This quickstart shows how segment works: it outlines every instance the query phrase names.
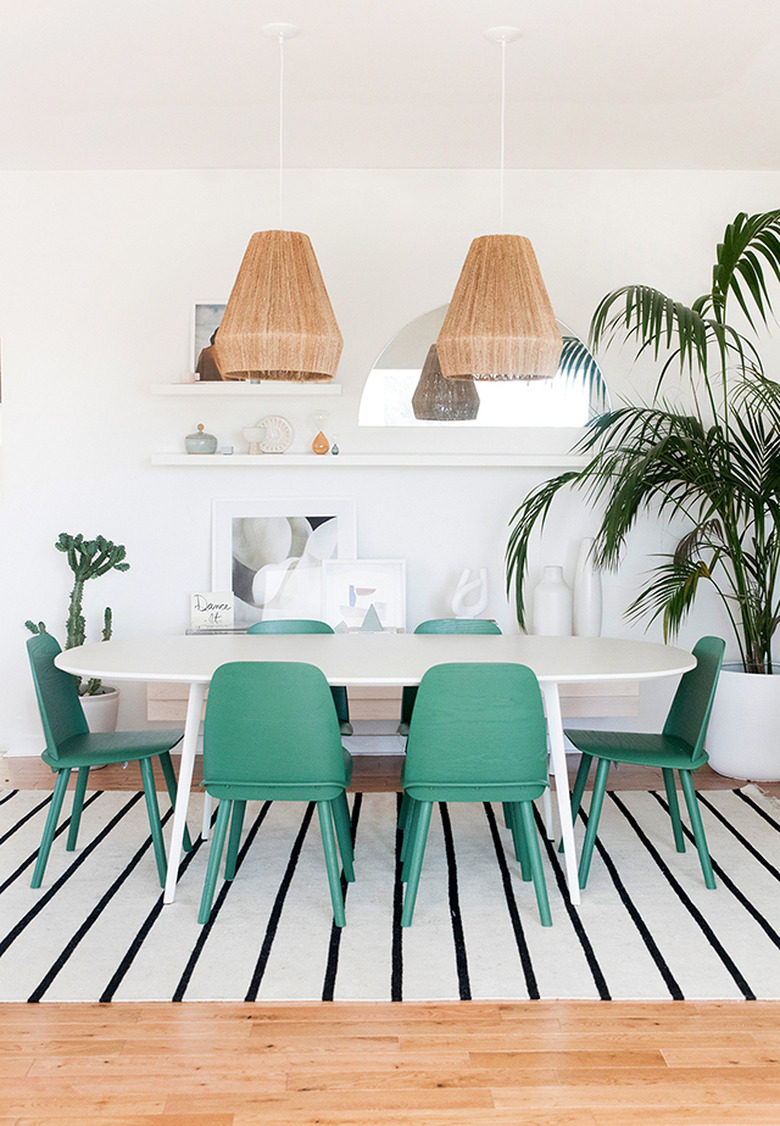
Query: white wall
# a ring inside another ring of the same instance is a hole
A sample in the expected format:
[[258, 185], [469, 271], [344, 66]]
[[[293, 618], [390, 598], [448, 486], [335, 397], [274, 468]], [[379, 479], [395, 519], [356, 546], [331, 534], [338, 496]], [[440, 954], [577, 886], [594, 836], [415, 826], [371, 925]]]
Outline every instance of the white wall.
[[[89, 584], [85, 603], [92, 640], [103, 605], [113, 605], [116, 633], [181, 631], [187, 624], [189, 592], [210, 585], [210, 501], [215, 497], [350, 495], [358, 500], [358, 552], [365, 557], [405, 557], [408, 562], [410, 628], [422, 618], [446, 613], [453, 586], [464, 566], [490, 568], [490, 615], [513, 629], [503, 594], [503, 556], [508, 518], [527, 489], [542, 479], [543, 470], [333, 468], [320, 461], [305, 469], [151, 468], [151, 451], [183, 449], [183, 437], [199, 423], [240, 449], [240, 429], [277, 410], [291, 419], [300, 451], [312, 440], [311, 412], [324, 406], [342, 451], [452, 449], [566, 449], [573, 435], [524, 432], [357, 430], [356, 415], [362, 380], [382, 346], [409, 319], [448, 300], [471, 237], [492, 230], [497, 192], [496, 173], [460, 171], [287, 172], [284, 225], [311, 235], [345, 342], [339, 377], [345, 391], [341, 399], [216, 401], [207, 405], [150, 396], [150, 384], [171, 381], [189, 367], [190, 312], [195, 301], [225, 301], [251, 232], [277, 225], [275, 173], [162, 171], [154, 172], [3, 174], [0, 178], [0, 319], [3, 429], [2, 588], [6, 605], [0, 651], [0, 751], [40, 750], [38, 723], [24, 651], [26, 617], [40, 618], [61, 635], [71, 574], [53, 544], [61, 530], [104, 535], [126, 544], [131, 570]], [[507, 173], [505, 228], [532, 238], [557, 315], [583, 334], [598, 299], [610, 288], [644, 280], [688, 300], [707, 287], [715, 241], [737, 210], [765, 210], [779, 203], [780, 173], [576, 172]], [[657, 522], [638, 528], [619, 574], [606, 582], [605, 633], [643, 635], [621, 619], [638, 574], [664, 542]], [[594, 529], [595, 519], [575, 497], [560, 506], [541, 543], [533, 574], [546, 562], [562, 562], [571, 572], [578, 539]], [[649, 381], [631, 373], [628, 356], [609, 355], [603, 363], [614, 392], [650, 393]], [[141, 688], [124, 693], [122, 725], [144, 724]], [[720, 621], [703, 611], [680, 638], [685, 645]], [[645, 715], [652, 718], [665, 703], [666, 688], [643, 696]]]

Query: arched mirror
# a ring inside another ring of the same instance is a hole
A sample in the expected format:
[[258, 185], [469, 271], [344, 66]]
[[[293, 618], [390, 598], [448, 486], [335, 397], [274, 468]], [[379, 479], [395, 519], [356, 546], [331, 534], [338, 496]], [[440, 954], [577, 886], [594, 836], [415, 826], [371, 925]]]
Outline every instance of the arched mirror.
[[422, 404], [421, 375], [426, 371], [426, 380], [435, 379], [435, 351], [431, 356], [431, 349], [437, 338], [447, 310], [446, 304], [421, 316], [405, 326], [382, 351], [367, 377], [360, 403], [358, 423], [365, 426], [552, 427], [580, 427], [609, 408], [607, 387], [598, 365], [584, 343], [559, 321], [564, 343], [557, 375], [551, 380], [461, 381], [444, 381], [456, 384], [456, 393], [445, 387], [448, 402], [437, 410], [426, 409]]

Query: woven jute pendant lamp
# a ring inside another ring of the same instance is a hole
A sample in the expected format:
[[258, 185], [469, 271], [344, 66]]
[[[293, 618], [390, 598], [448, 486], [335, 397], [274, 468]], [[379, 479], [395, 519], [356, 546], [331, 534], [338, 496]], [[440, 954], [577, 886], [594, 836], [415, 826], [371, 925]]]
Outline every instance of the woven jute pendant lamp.
[[463, 380], [467, 375], [479, 380], [534, 379], [552, 378], [556, 374], [562, 347], [562, 339], [531, 242], [521, 235], [488, 235], [473, 239], [437, 340], [437, 350], [444, 378]]
[[474, 420], [477, 416], [480, 404], [479, 395], [472, 379], [443, 379], [435, 343], [430, 348], [421, 372], [421, 376], [412, 398], [412, 405], [415, 419], [431, 421], [463, 421]]
[[477, 237], [471, 244], [437, 341], [437, 348], [443, 376], [448, 379], [505, 380], [550, 379], [556, 374], [562, 347], [562, 339], [531, 242], [523, 236], [503, 234], [504, 202], [506, 72], [506, 45], [522, 36], [521, 29], [509, 25], [487, 29], [485, 37], [501, 46], [500, 167], [500, 234]]
[[[214, 341], [214, 358], [223, 379], [326, 382], [335, 375], [343, 346], [343, 342], [310, 238], [303, 233], [278, 229], [258, 232], [251, 237]], [[299, 28], [289, 23], [274, 23], [263, 26], [264, 35], [277, 41], [279, 46], [279, 227], [282, 228], [284, 166], [283, 151], [284, 123], [284, 42], [299, 33]]]
[[224, 378], [323, 382], [333, 378], [340, 358], [343, 342], [311, 242], [306, 234], [282, 230], [270, 230], [252, 234], [215, 339], [215, 358]]

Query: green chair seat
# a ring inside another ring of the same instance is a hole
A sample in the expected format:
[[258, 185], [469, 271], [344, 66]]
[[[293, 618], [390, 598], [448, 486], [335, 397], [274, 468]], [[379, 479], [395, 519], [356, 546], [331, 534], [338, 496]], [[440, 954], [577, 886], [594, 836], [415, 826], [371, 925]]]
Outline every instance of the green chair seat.
[[128, 761], [139, 761], [143, 758], [155, 757], [167, 752], [183, 735], [183, 731], [134, 731], [83, 733], [72, 736], [59, 744], [56, 756], [49, 753], [48, 749], [43, 751], [41, 757], [54, 770], [67, 766], [74, 769], [107, 765]]
[[530, 668], [514, 663], [461, 663], [440, 664], [426, 671], [420, 684], [412, 715], [403, 774], [404, 795], [400, 824], [403, 834], [403, 878], [407, 885], [402, 910], [402, 927], [412, 923], [433, 802], [503, 802], [524, 881], [532, 878], [542, 926], [552, 924], [532, 805], [548, 788], [546, 723], [538, 680]]
[[[266, 801], [280, 800], [301, 801], [310, 801], [311, 783], [262, 782], [255, 779], [247, 778], [234, 780], [224, 783], [211, 779], [206, 787], [211, 796], [219, 798], [232, 796], [243, 800]], [[333, 800], [350, 785], [353, 771], [353, 761], [349, 752], [342, 748], [343, 772], [330, 779], [320, 779], [317, 783], [320, 799], [325, 800]]]
[[715, 883], [710, 856], [692, 778], [693, 773], [707, 761], [705, 739], [726, 643], [717, 637], [703, 637], [692, 650], [698, 664], [681, 678], [661, 733], [612, 732], [576, 729], [566, 729], [566, 735], [582, 755], [572, 794], [572, 815], [576, 820], [593, 760], [598, 762], [579, 868], [580, 888], [586, 887], [598, 829], [610, 765], [617, 762], [661, 768], [663, 775], [676, 850], [681, 853], [686, 850], [679, 809], [674, 772], [680, 779], [706, 887], [714, 890]]
[[224, 879], [233, 880], [247, 800], [298, 801], [316, 802], [335, 924], [341, 928], [346, 923], [337, 852], [337, 843], [346, 880], [354, 880], [351, 833], [346, 791], [351, 779], [352, 759], [343, 747], [334, 700], [322, 670], [305, 662], [230, 662], [216, 669], [210, 685], [204, 725], [203, 784], [209, 794], [220, 799], [200, 906], [199, 923], [209, 921], [222, 853], [230, 827]]
[[[328, 623], [315, 619], [265, 619], [254, 624], [246, 631], [250, 634], [320, 634], [335, 633]], [[336, 708], [339, 721], [341, 734], [346, 737], [353, 735], [355, 731], [350, 721], [347, 689], [343, 686], [332, 686], [331, 691]]]
[[[28, 639], [27, 648], [46, 744], [41, 758], [57, 773], [56, 782], [32, 879], [32, 888], [41, 885], [72, 769], [78, 770], [66, 848], [72, 852], [76, 847], [82, 809], [90, 768], [136, 760], [140, 766], [159, 881], [161, 886], [165, 886], [167, 866], [151, 758], [159, 759], [171, 803], [175, 806], [177, 786], [169, 751], [183, 738], [183, 730], [90, 733], [73, 676], [57, 668], [53, 661], [62, 649], [50, 634], [43, 633]], [[185, 828], [184, 846], [187, 851], [193, 847]]]
[[567, 729], [566, 734], [579, 750], [593, 757], [629, 764], [650, 765], [660, 768], [696, 770], [707, 761], [707, 753], [702, 753], [694, 760], [692, 747], [687, 741], [677, 736], [660, 733], [626, 732]]
[[[501, 630], [495, 622], [489, 619], [443, 618], [423, 621], [414, 630], [415, 634], [457, 634], [474, 635], [501, 634]], [[414, 686], [405, 686], [402, 692], [401, 718], [397, 730], [399, 735], [408, 737], [410, 721], [418, 688]]]

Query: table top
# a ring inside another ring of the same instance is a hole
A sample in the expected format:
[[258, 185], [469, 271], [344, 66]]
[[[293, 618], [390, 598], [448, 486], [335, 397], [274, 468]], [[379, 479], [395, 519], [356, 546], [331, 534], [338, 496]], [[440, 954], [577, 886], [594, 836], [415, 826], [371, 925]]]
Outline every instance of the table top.
[[427, 669], [436, 664], [454, 661], [517, 662], [530, 666], [541, 682], [588, 682], [662, 677], [681, 674], [695, 667], [695, 659], [688, 651], [656, 643], [623, 639], [506, 635], [360, 633], [356, 634], [224, 635], [141, 636], [94, 643], [64, 651], [56, 659], [57, 666], [69, 672], [111, 680], [208, 682], [219, 664], [242, 660], [307, 661], [322, 669], [330, 683], [348, 686], [395, 686], [417, 684]]

